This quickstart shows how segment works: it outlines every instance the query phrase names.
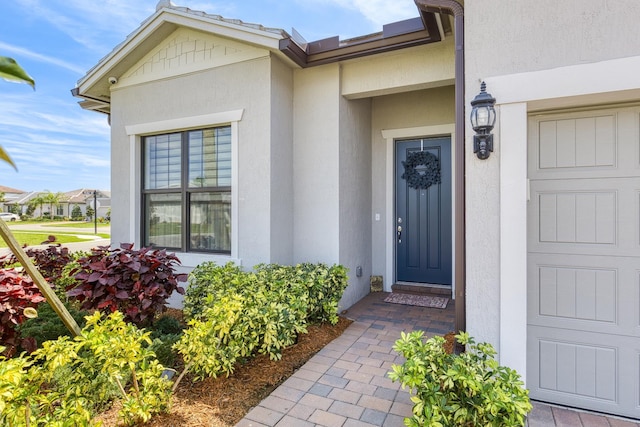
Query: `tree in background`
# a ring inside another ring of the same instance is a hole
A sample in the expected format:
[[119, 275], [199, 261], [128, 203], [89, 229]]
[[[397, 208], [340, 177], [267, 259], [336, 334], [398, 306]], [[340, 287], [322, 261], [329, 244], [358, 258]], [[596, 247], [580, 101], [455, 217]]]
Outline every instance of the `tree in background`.
[[[27, 74], [18, 64], [14, 59], [8, 57], [0, 56], [0, 78], [9, 81], [24, 83], [31, 85], [35, 91], [35, 80]], [[12, 166], [17, 170], [16, 166], [12, 160], [2, 147], [0, 145], [0, 160], [10, 164]]]
[[43, 215], [43, 211], [42, 206], [47, 203], [42, 194], [38, 194], [38, 195], [32, 198], [28, 201], [28, 205], [33, 208], [32, 213], [34, 212], [36, 207], [39, 208], [39, 213], [41, 218]]
[[90, 206], [87, 206], [86, 211], [86, 216], [91, 219], [93, 219], [95, 213], [94, 209]]
[[53, 220], [54, 216], [54, 207], [57, 207], [62, 201], [66, 200], [66, 196], [63, 192], [52, 193], [51, 191], [47, 190], [45, 194], [41, 195], [42, 199], [43, 199], [44, 203], [48, 204], [49, 206], [50, 219]]
[[79, 205], [77, 204], [75, 204], [72, 210], [71, 215], [71, 219], [76, 221], [82, 219], [82, 211]]

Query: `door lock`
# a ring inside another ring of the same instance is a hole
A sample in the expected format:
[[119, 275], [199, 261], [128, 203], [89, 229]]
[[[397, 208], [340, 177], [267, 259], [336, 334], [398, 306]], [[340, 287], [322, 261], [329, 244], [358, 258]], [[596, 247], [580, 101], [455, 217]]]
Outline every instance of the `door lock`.
[[401, 238], [402, 234], [402, 226], [399, 225], [397, 228], [397, 235], [398, 243], [400, 243], [402, 242]]

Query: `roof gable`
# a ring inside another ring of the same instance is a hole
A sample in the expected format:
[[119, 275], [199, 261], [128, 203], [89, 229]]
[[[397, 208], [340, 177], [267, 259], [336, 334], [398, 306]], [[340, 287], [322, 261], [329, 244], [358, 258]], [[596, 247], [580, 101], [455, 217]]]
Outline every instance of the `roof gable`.
[[289, 36], [283, 30], [267, 28], [260, 25], [248, 24], [238, 20], [225, 19], [218, 15], [209, 14], [171, 5], [166, 2], [159, 2], [157, 11], [146, 20], [132, 33], [80, 79], [72, 93], [87, 100], [80, 104], [85, 108], [109, 113], [111, 81], [118, 81], [128, 72], [139, 64], [164, 41], [180, 28], [186, 28], [223, 38], [234, 42], [272, 51], [284, 56], [279, 50], [279, 40]]
[[5, 193], [17, 194], [21, 194], [25, 193], [25, 191], [9, 187], [0, 185], [0, 192]]
[[119, 79], [117, 87], [125, 86], [142, 82], [213, 68], [270, 55], [269, 51], [230, 39], [217, 36], [210, 33], [180, 27], [148, 53]]

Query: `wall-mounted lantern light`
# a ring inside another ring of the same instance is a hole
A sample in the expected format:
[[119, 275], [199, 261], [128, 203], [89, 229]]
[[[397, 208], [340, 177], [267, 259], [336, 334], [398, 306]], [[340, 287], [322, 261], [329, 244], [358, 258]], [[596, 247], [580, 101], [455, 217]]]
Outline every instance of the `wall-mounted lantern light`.
[[494, 107], [496, 99], [486, 92], [486, 84], [482, 81], [480, 93], [471, 101], [472, 108], [470, 118], [471, 124], [476, 134], [474, 137], [474, 151], [479, 159], [487, 159], [493, 151], [493, 136], [491, 132], [495, 124], [496, 118], [496, 113]]

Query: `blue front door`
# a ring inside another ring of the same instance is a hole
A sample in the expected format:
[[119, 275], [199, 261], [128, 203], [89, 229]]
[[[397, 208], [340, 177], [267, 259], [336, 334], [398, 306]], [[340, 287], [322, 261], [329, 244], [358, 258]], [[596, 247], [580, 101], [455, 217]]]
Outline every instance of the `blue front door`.
[[404, 140], [396, 142], [396, 215], [394, 219], [396, 232], [396, 261], [397, 281], [447, 285], [452, 284], [451, 187], [451, 139], [447, 137]]

